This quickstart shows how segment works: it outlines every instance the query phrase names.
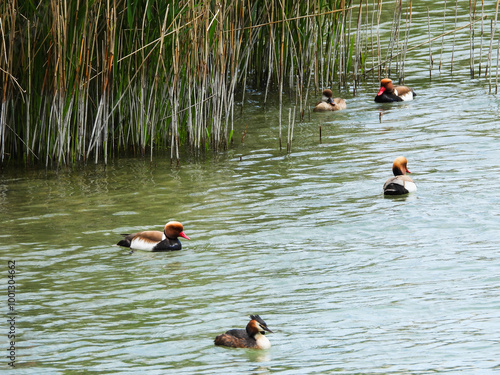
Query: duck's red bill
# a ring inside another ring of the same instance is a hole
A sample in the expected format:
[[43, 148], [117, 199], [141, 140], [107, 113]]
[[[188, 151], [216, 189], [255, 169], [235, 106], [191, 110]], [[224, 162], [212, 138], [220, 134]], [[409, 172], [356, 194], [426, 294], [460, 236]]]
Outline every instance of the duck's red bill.
[[382, 86], [379, 91], [377, 95], [378, 96], [380, 96], [386, 89], [386, 88]]
[[180, 232], [179, 236], [180, 236], [188, 240], [190, 240], [190, 239], [184, 232]]

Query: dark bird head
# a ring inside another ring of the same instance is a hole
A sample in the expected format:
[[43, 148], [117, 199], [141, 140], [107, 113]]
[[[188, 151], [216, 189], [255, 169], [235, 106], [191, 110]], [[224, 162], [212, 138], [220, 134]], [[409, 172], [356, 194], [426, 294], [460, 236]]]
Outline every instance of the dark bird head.
[[259, 333], [263, 335], [265, 335], [265, 331], [267, 331], [271, 333], [274, 333], [267, 326], [266, 322], [258, 315], [250, 315], [250, 321], [247, 325], [246, 330], [249, 336], [253, 337], [257, 334]]

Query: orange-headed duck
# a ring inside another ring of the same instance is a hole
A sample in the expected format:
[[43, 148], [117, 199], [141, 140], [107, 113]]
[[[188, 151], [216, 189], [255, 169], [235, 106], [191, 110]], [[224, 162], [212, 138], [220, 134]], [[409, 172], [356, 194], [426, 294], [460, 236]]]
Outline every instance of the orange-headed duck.
[[387, 78], [381, 79], [381, 87], [376, 97], [375, 98], [375, 102], [382, 103], [388, 102], [405, 101], [413, 100], [414, 96], [418, 95], [414, 91], [414, 90], [406, 86], [394, 86], [391, 79]]
[[215, 345], [239, 348], [270, 349], [271, 344], [265, 335], [266, 331], [273, 333], [267, 326], [266, 322], [261, 319], [259, 315], [250, 315], [250, 322], [247, 324], [246, 329], [232, 329], [223, 334], [217, 336], [214, 341]]
[[317, 104], [314, 109], [315, 112], [326, 111], [333, 111], [342, 110], [346, 108], [346, 103], [344, 99], [338, 98], [333, 98], [333, 92], [329, 89], [325, 89], [322, 94], [322, 101]]
[[144, 250], [156, 252], [177, 250], [181, 250], [182, 245], [178, 238], [178, 237], [182, 237], [188, 240], [190, 239], [183, 231], [183, 226], [180, 222], [174, 221], [170, 221], [165, 226], [163, 232], [157, 231], [146, 231], [130, 234], [126, 234], [124, 239], [118, 242], [117, 245], [139, 250]]
[[393, 170], [394, 177], [389, 178], [385, 183], [383, 189], [385, 195], [402, 195], [417, 191], [416, 185], [410, 177], [405, 173], [411, 173], [407, 168], [407, 160], [404, 156], [400, 156], [395, 159], [392, 170]]

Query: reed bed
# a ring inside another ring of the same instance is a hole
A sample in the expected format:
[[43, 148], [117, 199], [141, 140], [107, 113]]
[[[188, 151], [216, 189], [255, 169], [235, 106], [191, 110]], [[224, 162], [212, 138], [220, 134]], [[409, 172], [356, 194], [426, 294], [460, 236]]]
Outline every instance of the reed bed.
[[[286, 113], [283, 109], [283, 96], [286, 92], [294, 99], [293, 110], [288, 109], [287, 151], [291, 151], [295, 117], [303, 119], [310, 100], [308, 96], [311, 87], [318, 91], [326, 87], [356, 89], [369, 73], [375, 78], [390, 74], [404, 81], [406, 53], [420, 46], [408, 46], [412, 16], [412, 2], [372, 0], [310, 0], [295, 2], [268, 0], [175, 1], [129, 0], [62, 1], [54, 0], [36, 2], [5, 0], [0, 5], [0, 162], [23, 160], [27, 164], [37, 163], [49, 166], [69, 165], [79, 162], [107, 162], [109, 157], [126, 154], [154, 157], [155, 153], [168, 152], [172, 160], [178, 162], [186, 150], [196, 155], [212, 150], [217, 152], [226, 149], [233, 140], [235, 108], [238, 104], [243, 111], [246, 88], [252, 87], [263, 91], [265, 101], [270, 94], [279, 96], [279, 147], [282, 147], [282, 117], [286, 125]], [[475, 17], [475, 3], [471, 2], [470, 24], [445, 31], [445, 19], [442, 34], [428, 40], [430, 50], [432, 40], [446, 37], [468, 27], [471, 41], [470, 64], [473, 77], [476, 56], [474, 50], [475, 38], [481, 38], [479, 51], [483, 52], [483, 34], [489, 42], [487, 72], [490, 85], [498, 81], [498, 70], [491, 65], [495, 47], [496, 13], [488, 35], [482, 17]], [[381, 41], [382, 15], [392, 14], [390, 40]], [[479, 37], [475, 33], [477, 20], [481, 19]], [[480, 55], [479, 74], [483, 63]], [[457, 0], [454, 20], [456, 26]]]

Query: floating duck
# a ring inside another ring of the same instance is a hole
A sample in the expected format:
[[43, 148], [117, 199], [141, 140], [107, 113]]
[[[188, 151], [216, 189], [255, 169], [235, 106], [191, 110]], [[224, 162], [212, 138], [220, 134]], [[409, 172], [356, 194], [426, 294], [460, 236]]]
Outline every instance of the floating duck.
[[342, 110], [346, 108], [346, 103], [344, 99], [338, 98], [333, 98], [333, 92], [329, 89], [325, 89], [322, 94], [322, 101], [317, 104], [313, 110], [316, 112], [325, 111], [333, 111]]
[[156, 252], [177, 250], [181, 250], [182, 245], [178, 238], [179, 236], [189, 240], [191, 239], [183, 232], [183, 226], [180, 222], [174, 221], [170, 221], [165, 226], [163, 232], [157, 231], [146, 231], [130, 234], [124, 234], [125, 238], [118, 242], [117, 245], [139, 250], [144, 250]]
[[223, 334], [217, 336], [214, 341], [215, 345], [238, 348], [270, 349], [271, 344], [265, 335], [266, 331], [273, 333], [267, 326], [266, 322], [261, 319], [259, 315], [250, 315], [250, 322], [247, 324], [246, 329], [232, 329]]
[[406, 86], [393, 86], [392, 80], [388, 78], [381, 79], [381, 87], [376, 97], [375, 98], [375, 102], [382, 103], [388, 102], [405, 101], [413, 100], [414, 96], [418, 95], [414, 91], [414, 90]]
[[407, 160], [404, 156], [400, 156], [395, 159], [392, 170], [393, 170], [394, 177], [389, 178], [385, 183], [383, 189], [385, 195], [402, 195], [417, 191], [416, 185], [410, 177], [405, 173], [411, 173], [407, 168]]

